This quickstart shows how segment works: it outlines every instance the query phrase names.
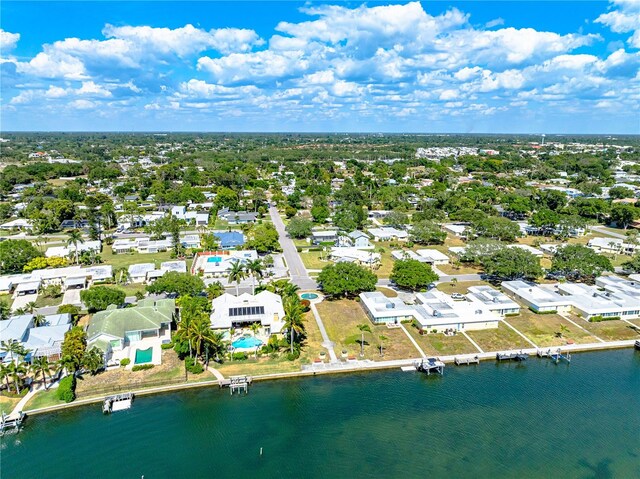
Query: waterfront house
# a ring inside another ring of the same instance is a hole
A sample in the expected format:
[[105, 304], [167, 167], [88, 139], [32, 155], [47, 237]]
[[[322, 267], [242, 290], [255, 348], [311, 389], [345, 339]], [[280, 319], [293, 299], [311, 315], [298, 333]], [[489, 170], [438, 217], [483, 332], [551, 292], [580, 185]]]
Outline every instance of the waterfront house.
[[544, 288], [537, 284], [520, 280], [513, 281], [504, 281], [501, 285], [506, 295], [523, 304], [536, 313], [555, 312], [568, 313], [571, 309], [571, 302], [568, 297], [564, 297], [552, 289]]
[[397, 297], [393, 298], [389, 298], [379, 291], [364, 292], [359, 295], [364, 311], [372, 322], [376, 324], [387, 323], [398, 323], [402, 321], [415, 319], [416, 314], [414, 306], [407, 305], [404, 301]]
[[516, 314], [520, 313], [520, 305], [501, 292], [487, 285], [485, 286], [474, 286], [468, 288], [468, 293], [466, 296], [469, 301], [483, 304], [487, 308], [492, 311], [501, 316]]
[[[33, 314], [27, 314], [12, 317], [0, 322], [0, 338], [7, 342], [17, 342], [30, 352], [24, 357], [25, 361], [30, 362], [35, 358], [44, 356], [52, 361], [60, 358], [61, 348], [65, 333], [71, 328], [71, 316], [67, 314], [46, 315], [42, 326], [34, 327]], [[15, 359], [5, 352], [0, 352], [0, 358], [4, 363]]]
[[212, 311], [210, 317], [212, 330], [225, 330], [247, 326], [253, 323], [259, 323], [264, 329], [266, 335], [280, 334], [284, 326], [283, 320], [285, 315], [281, 296], [268, 291], [263, 291], [255, 295], [245, 293], [238, 296], [226, 293], [212, 300]]

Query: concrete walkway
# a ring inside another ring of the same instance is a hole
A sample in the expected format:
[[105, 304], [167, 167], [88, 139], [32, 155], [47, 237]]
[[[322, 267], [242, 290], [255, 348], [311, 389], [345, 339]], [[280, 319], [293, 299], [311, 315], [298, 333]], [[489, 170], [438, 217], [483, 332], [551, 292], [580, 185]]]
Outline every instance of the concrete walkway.
[[520, 336], [531, 345], [535, 348], [539, 349], [538, 348], [538, 346], [532, 341], [528, 338], [522, 333], [514, 327], [508, 323], [504, 318], [502, 322], [510, 328]]
[[409, 339], [413, 344], [423, 358], [426, 358], [427, 356], [415, 340], [406, 329], [404, 325], [401, 323], [399, 323], [400, 327], [404, 332]]
[[216, 379], [220, 381], [225, 379], [223, 375], [216, 369], [209, 366], [207, 369], [208, 369], [208, 371], [212, 373]]
[[[9, 413], [9, 418], [19, 417], [20, 413], [23, 411], [25, 406], [34, 395], [39, 392], [45, 389], [44, 385], [40, 384], [35, 388], [32, 387], [28, 393], [18, 402], [10, 414]], [[52, 384], [47, 388], [51, 389]]]
[[558, 314], [570, 323], [577, 327], [588, 334], [596, 339], [600, 342], [602, 343], [606, 343], [607, 342], [597, 336], [593, 333], [588, 330], [575, 322], [569, 318], [566, 314], [562, 313], [558, 313]]
[[462, 331], [460, 331], [469, 341], [480, 353], [484, 353], [484, 352], [480, 347], [466, 332]]
[[338, 359], [334, 349], [334, 344], [329, 338], [325, 327], [314, 303], [310, 303], [310, 307], [319, 329], [323, 340], [322, 346], [328, 350], [330, 358], [332, 363], [338, 362]]

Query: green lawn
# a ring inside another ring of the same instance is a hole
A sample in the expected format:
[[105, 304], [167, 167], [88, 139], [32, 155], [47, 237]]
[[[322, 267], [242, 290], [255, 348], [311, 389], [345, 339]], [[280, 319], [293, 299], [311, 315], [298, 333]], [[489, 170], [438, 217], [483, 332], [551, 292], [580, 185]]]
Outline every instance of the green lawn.
[[441, 283], [437, 285], [437, 289], [447, 294], [458, 293], [465, 294], [468, 292], [468, 288], [474, 286], [487, 285], [487, 283], [483, 281], [468, 281], [464, 282], [452, 282]]
[[321, 253], [325, 258], [328, 253], [322, 253], [318, 251], [311, 251], [304, 253], [300, 253], [300, 256], [303, 262], [304, 266], [308, 269], [320, 270], [327, 266], [334, 263], [325, 259], [320, 259]]
[[636, 329], [627, 322], [620, 320], [613, 320], [594, 323], [585, 321], [580, 319], [578, 323], [586, 329], [602, 339], [606, 341], [640, 339], [640, 330]]
[[21, 399], [17, 397], [8, 397], [0, 394], [0, 414], [4, 413], [9, 414], [17, 404]]
[[25, 406], [24, 411], [29, 410], [42, 408], [52, 406], [58, 405], [65, 404], [64, 401], [60, 401], [56, 396], [56, 389], [51, 389], [47, 391], [41, 391], [36, 394], [29, 400]]
[[420, 335], [417, 328], [410, 324], [404, 324], [407, 330], [420, 346], [426, 355], [447, 355], [468, 354], [477, 353], [478, 351], [464, 335], [459, 333], [453, 336], [446, 336], [440, 333], [435, 333]]
[[[541, 347], [558, 346], [565, 345], [569, 339], [577, 344], [593, 343], [598, 342], [596, 338], [575, 326], [557, 314], [536, 314], [528, 310], [522, 310], [520, 315], [506, 318], [505, 320], [536, 344]], [[561, 325], [567, 328], [568, 331], [561, 330]], [[557, 335], [562, 331], [562, 336]]]
[[[114, 270], [120, 268], [129, 266], [133, 264], [144, 263], [155, 263], [156, 267], [159, 267], [161, 262], [172, 260], [170, 251], [165, 252], [144, 254], [136, 253], [113, 254], [110, 246], [105, 246], [101, 254], [100, 255], [104, 263], [112, 265]], [[188, 259], [188, 267], [190, 262]]]
[[486, 352], [498, 351], [514, 349], [530, 348], [533, 347], [514, 331], [504, 324], [500, 323], [498, 328], [474, 331], [467, 331], [467, 334]]
[[45, 297], [44, 295], [40, 294], [39, 294], [35, 302], [37, 308], [45, 307], [50, 306], [56, 306], [61, 304], [63, 298], [62, 296], [56, 297], [58, 298]]
[[357, 324], [367, 324], [372, 331], [364, 333], [365, 343], [364, 352], [367, 359], [377, 360], [381, 359], [379, 346], [383, 344], [385, 360], [414, 358], [418, 356], [418, 351], [401, 329], [390, 329], [383, 325], [374, 325], [366, 315], [358, 301], [342, 299], [344, 300], [330, 301], [326, 300], [318, 304], [317, 308], [325, 326], [330, 339], [336, 343], [335, 348], [336, 353], [339, 357], [344, 349], [348, 356], [360, 357], [360, 347], [361, 333], [357, 328]]

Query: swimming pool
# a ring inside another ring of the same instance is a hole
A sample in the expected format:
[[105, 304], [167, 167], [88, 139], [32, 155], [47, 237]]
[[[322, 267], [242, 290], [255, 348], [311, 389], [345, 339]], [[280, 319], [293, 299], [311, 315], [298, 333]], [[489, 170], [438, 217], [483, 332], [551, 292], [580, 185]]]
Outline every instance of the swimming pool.
[[252, 348], [261, 346], [264, 342], [252, 336], [243, 336], [243, 337], [231, 343], [234, 348]]
[[221, 257], [217, 257], [213, 256], [215, 257], [209, 257], [207, 260], [207, 262], [212, 263], [219, 263], [223, 260], [222, 259]]
[[153, 350], [152, 346], [145, 350], [136, 350], [134, 364], [141, 364], [148, 363], [152, 362]]
[[318, 298], [318, 294], [312, 293], [303, 293], [301, 296], [302, 299], [311, 300], [316, 299]]

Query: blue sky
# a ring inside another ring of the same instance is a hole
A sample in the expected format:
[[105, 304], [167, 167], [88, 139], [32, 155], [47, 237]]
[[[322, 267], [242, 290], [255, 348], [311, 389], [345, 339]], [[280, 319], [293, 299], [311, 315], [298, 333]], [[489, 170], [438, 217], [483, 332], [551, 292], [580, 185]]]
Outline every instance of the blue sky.
[[0, 3], [1, 130], [181, 131], [315, 131], [548, 133], [640, 133], [640, 1], [615, 0], [608, 2], [514, 2], [293, 2], [7, 2]]

